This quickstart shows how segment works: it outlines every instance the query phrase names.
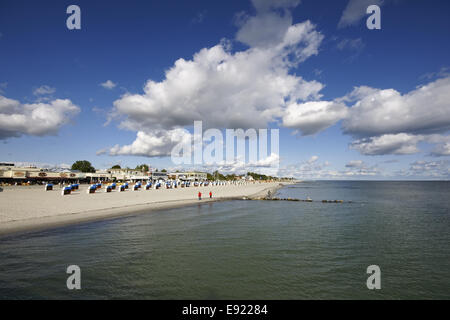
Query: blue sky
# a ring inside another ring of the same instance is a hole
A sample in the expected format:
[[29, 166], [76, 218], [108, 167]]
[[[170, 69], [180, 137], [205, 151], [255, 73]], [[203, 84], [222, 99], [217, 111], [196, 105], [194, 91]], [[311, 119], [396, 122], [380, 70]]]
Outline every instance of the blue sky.
[[[280, 127], [280, 174], [313, 179], [448, 179], [450, 147], [448, 132], [450, 125], [449, 35], [450, 25], [448, 1], [360, 1], [359, 6], [379, 4], [381, 8], [381, 30], [369, 30], [366, 26], [367, 13], [361, 12], [354, 0], [333, 1], [287, 0], [271, 3], [265, 0], [243, 1], [5, 1], [0, 4], [0, 117], [0, 161], [28, 162], [52, 164], [70, 164], [79, 159], [88, 159], [98, 168], [105, 168], [117, 163], [132, 167], [145, 162], [154, 167], [174, 167], [165, 147], [152, 144], [154, 140], [165, 141], [181, 128], [188, 128], [195, 113], [208, 127], [233, 128], [245, 121], [251, 127]], [[230, 66], [242, 67], [241, 74], [231, 73], [227, 76], [243, 77], [241, 86], [232, 86], [215, 71], [221, 62], [213, 61], [217, 45], [223, 52], [216, 53]], [[66, 8], [75, 3], [81, 8], [81, 30], [68, 30]], [[167, 80], [166, 70], [189, 72], [188, 80], [207, 75], [208, 79], [195, 81]], [[160, 90], [172, 96], [167, 101], [150, 89], [145, 92], [144, 87], [149, 80], [162, 85]], [[301, 40], [281, 49], [276, 49], [289, 30]], [[222, 97], [234, 97], [235, 106], [221, 105]], [[190, 68], [189, 64], [203, 48], [208, 51], [196, 60], [196, 68]], [[174, 62], [181, 58], [188, 63], [174, 68]], [[49, 120], [35, 120], [33, 110]], [[187, 117], [174, 110], [179, 107], [185, 108]], [[267, 77], [267, 88], [256, 80]], [[281, 83], [275, 89], [269, 85], [278, 79]], [[258, 68], [260, 56], [267, 63]], [[137, 99], [142, 102], [139, 111], [134, 103]], [[233, 117], [243, 109], [242, 119]], [[288, 79], [300, 82], [290, 86]], [[254, 94], [256, 98], [248, 100], [248, 93]], [[249, 55], [240, 61], [237, 57], [244, 54]]]

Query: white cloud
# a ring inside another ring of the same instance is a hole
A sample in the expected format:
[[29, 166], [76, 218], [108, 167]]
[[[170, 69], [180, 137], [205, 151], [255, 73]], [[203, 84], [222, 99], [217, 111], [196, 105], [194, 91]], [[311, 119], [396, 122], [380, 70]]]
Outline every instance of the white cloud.
[[[138, 125], [150, 128], [156, 126], [168, 129], [178, 126], [192, 125], [194, 120], [203, 120], [205, 127], [229, 128], [266, 127], [268, 122], [273, 121], [282, 114], [286, 102], [320, 97], [319, 93], [323, 85], [315, 81], [306, 81], [300, 77], [289, 74], [289, 62], [286, 55], [293, 52], [284, 45], [269, 49], [252, 48], [232, 54], [228, 49], [225, 42], [211, 48], [199, 50], [192, 60], [178, 59], [173, 67], [166, 72], [166, 77], [162, 82], [148, 81], [144, 88], [144, 94], [127, 94], [114, 102], [116, 112], [127, 117], [122, 123], [122, 127], [131, 128]], [[321, 38], [309, 21], [292, 27], [286, 35], [286, 42], [289, 47], [307, 41], [306, 52], [300, 53], [301, 59], [316, 52], [310, 46], [310, 38]], [[215, 112], [219, 112], [221, 116], [217, 116]]]
[[280, 15], [275, 12], [270, 11], [268, 12], [264, 12], [255, 16], [248, 17], [242, 25], [236, 36], [236, 39], [241, 42], [246, 44], [251, 47], [264, 47], [273, 46], [283, 41], [283, 39], [288, 29], [292, 24], [292, 19], [291, 15], [287, 13], [283, 15]]
[[[318, 53], [318, 48], [323, 38], [310, 21], [292, 25], [289, 23], [280, 38], [275, 41], [258, 40], [258, 44], [242, 51], [232, 52], [230, 43], [225, 40], [213, 47], [201, 49], [191, 60], [179, 59], [166, 73], [165, 79], [159, 82], [151, 80], [146, 83], [143, 94], [126, 94], [114, 102], [114, 108], [111, 113], [116, 119], [120, 119], [120, 127], [128, 130], [139, 131], [137, 139], [131, 146], [115, 147], [112, 154], [135, 154], [152, 156], [161, 154], [166, 152], [154, 152], [153, 139], [161, 139], [161, 130], [176, 130], [192, 125], [195, 120], [203, 120], [203, 129], [214, 128], [266, 128], [270, 122], [276, 122], [283, 117], [287, 105], [320, 98], [320, 91], [324, 86], [316, 81], [306, 81], [301, 77], [290, 73], [291, 68], [309, 57]], [[269, 12], [283, 18], [288, 12], [265, 11], [275, 6], [263, 1], [254, 1], [257, 8], [257, 18]], [[285, 10], [299, 2], [298, 1], [285, 1], [275, 7]], [[268, 26], [272, 23], [269, 17]]]
[[421, 76], [420, 79], [427, 79], [429, 80], [437, 78], [442, 78], [449, 77], [450, 75], [450, 67], [441, 67], [440, 71], [427, 73]]
[[344, 132], [356, 136], [373, 136], [385, 134], [407, 133], [416, 134], [446, 132], [450, 127], [450, 77], [439, 79], [426, 85], [417, 88], [404, 95], [393, 89], [388, 89], [384, 90], [367, 87], [357, 87], [346, 99], [357, 99], [357, 102], [351, 107], [349, 115], [343, 123]]
[[419, 152], [418, 143], [423, 142], [436, 145], [431, 154], [435, 156], [443, 156], [448, 154], [449, 137], [444, 135], [450, 128], [450, 76], [429, 83], [404, 94], [392, 89], [377, 89], [365, 86], [357, 87], [349, 94], [334, 101], [337, 103], [352, 103], [342, 124], [343, 132], [351, 135], [357, 139], [351, 143], [350, 147], [357, 150], [361, 153], [367, 155], [402, 154], [411, 154]]
[[348, 162], [345, 166], [345, 167], [350, 168], [359, 168], [363, 166], [364, 164], [365, 163], [361, 160], [352, 160]]
[[361, 38], [352, 39], [346, 38], [338, 42], [336, 46], [339, 50], [343, 50], [347, 49], [357, 51], [361, 51], [365, 46]]
[[311, 156], [311, 157], [308, 161], [309, 164], [314, 164], [312, 163], [318, 162], [316, 161], [320, 158], [318, 156], [314, 155], [315, 156]]
[[69, 100], [56, 99], [48, 103], [43, 103], [23, 104], [16, 100], [10, 99], [0, 95], [0, 139], [5, 139], [11, 137], [17, 137], [24, 134], [29, 135], [40, 136], [56, 134], [61, 127], [72, 119], [75, 115], [79, 113], [80, 109]]
[[337, 27], [341, 28], [357, 24], [366, 14], [367, 7], [371, 5], [376, 5], [380, 6], [386, 1], [380, 0], [349, 0], [347, 5], [343, 12]]
[[210, 172], [218, 170], [219, 172], [227, 174], [235, 174], [239, 175], [244, 174], [248, 172], [257, 172], [261, 174], [271, 175], [274, 176], [278, 174], [278, 167], [280, 159], [279, 154], [272, 153], [265, 158], [252, 162], [247, 162], [239, 157], [236, 158], [231, 161], [222, 161], [218, 163], [210, 164], [211, 165], [206, 164], [200, 167], [202, 169]]
[[436, 146], [432, 152], [431, 151], [431, 155], [436, 156], [450, 156], [450, 142], [446, 142], [446, 143]]
[[54, 93], [55, 93], [56, 89], [51, 87], [47, 85], [42, 85], [42, 86], [33, 90], [33, 94], [37, 96], [42, 95], [50, 95]]
[[450, 177], [450, 169], [448, 160], [436, 161], [430, 161], [420, 160], [412, 163], [410, 166], [409, 170], [402, 173], [403, 175], [410, 176], [424, 177], [441, 179]]
[[350, 148], [358, 150], [361, 154], [368, 155], [378, 155], [395, 154], [400, 155], [411, 154], [419, 152], [419, 149], [417, 147], [417, 143], [423, 140], [423, 136], [419, 136], [402, 133], [397, 134], [387, 134], [377, 137], [366, 138], [357, 140], [351, 143]]
[[445, 135], [433, 134], [435, 135], [430, 135], [425, 138], [428, 143], [436, 144], [433, 150], [431, 151], [430, 155], [438, 157], [443, 156], [449, 156], [450, 154], [450, 137], [449, 135]]
[[346, 117], [348, 109], [344, 104], [330, 101], [309, 101], [311, 102], [299, 103], [293, 103], [288, 106], [283, 116], [283, 126], [300, 130], [303, 135], [309, 135], [318, 133], [333, 125], [340, 120]]
[[349, 166], [342, 170], [337, 170], [329, 167], [330, 163], [327, 161], [318, 164], [317, 159], [314, 161], [310, 160], [286, 166], [279, 169], [278, 175], [285, 177], [293, 177], [301, 180], [320, 179], [352, 179], [361, 177], [361, 178], [369, 176], [379, 176], [383, 174], [381, 170], [376, 165], [372, 166], [368, 166], [363, 163], [354, 163], [359, 165], [349, 167]]
[[117, 84], [111, 81], [112, 80], [108, 80], [105, 82], [100, 84], [100, 86], [101, 86], [106, 89], [110, 90], [114, 88]]
[[4, 89], [6, 89], [8, 84], [7, 82], [3, 82], [1, 83], [0, 84], [0, 94], [3, 94], [4, 93]]
[[108, 150], [101, 150], [98, 154], [109, 152], [110, 155], [131, 155], [142, 156], [157, 157], [170, 156], [172, 148], [181, 143], [190, 143], [192, 136], [187, 130], [179, 128], [178, 129], [168, 130], [151, 130], [147, 132], [138, 131], [136, 140], [132, 144], [123, 146], [116, 145]]

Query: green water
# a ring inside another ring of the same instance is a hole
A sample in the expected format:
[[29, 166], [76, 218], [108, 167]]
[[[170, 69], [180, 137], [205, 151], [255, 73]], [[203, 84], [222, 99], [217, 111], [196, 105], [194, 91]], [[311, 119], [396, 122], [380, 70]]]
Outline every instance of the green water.
[[[450, 299], [450, 182], [310, 182], [287, 187], [278, 192], [281, 197], [350, 200], [354, 203], [335, 204], [257, 201], [228, 201], [149, 213], [106, 221], [90, 223], [0, 239], [0, 298], [27, 299], [31, 298], [96, 299], [122, 298], [129, 299]], [[66, 286], [66, 267], [74, 264], [81, 268], [81, 290], [68, 290]], [[366, 268], [374, 264], [381, 268], [381, 290], [368, 290]]]

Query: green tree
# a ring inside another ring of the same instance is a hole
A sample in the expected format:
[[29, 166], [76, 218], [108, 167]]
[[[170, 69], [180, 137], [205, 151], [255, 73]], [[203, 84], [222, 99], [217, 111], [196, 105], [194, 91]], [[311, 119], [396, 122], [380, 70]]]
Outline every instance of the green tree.
[[226, 177], [218, 171], [217, 170], [212, 173], [213, 179], [211, 180], [226, 180]]
[[73, 170], [78, 170], [85, 173], [93, 173], [95, 172], [95, 168], [93, 167], [89, 161], [85, 160], [79, 160], [74, 163], [71, 168]]
[[141, 165], [136, 166], [136, 170], [139, 170], [144, 172], [148, 172], [149, 170], [149, 166], [145, 164], [141, 164]]
[[111, 169], [121, 169], [121, 166], [119, 165], [114, 165], [114, 167], [113, 165]]
[[168, 171], [165, 169], [163, 169], [160, 171], [166, 173]]

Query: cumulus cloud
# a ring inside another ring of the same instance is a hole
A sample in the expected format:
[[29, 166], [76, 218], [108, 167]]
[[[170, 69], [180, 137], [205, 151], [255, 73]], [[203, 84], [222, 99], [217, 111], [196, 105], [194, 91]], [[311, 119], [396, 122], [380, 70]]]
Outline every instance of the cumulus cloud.
[[281, 167], [278, 172], [278, 176], [288, 177], [292, 177], [303, 180], [318, 179], [347, 179], [362, 178], [370, 176], [379, 176], [384, 174], [377, 165], [369, 166], [362, 162], [355, 162], [353, 166], [346, 166], [346, 168], [339, 170], [334, 169], [329, 167], [330, 163], [327, 161], [320, 163], [316, 160], [312, 162], [310, 160]]
[[446, 142], [446, 143], [436, 146], [431, 153], [431, 155], [436, 156], [450, 156], [450, 142]]
[[435, 144], [435, 146], [429, 155], [438, 157], [443, 156], [449, 156], [450, 154], [450, 136], [448, 135], [433, 134], [425, 137], [425, 140], [429, 143]]
[[104, 83], [100, 83], [100, 87], [101, 86], [106, 89], [110, 90], [114, 88], [117, 84], [110, 80], [105, 81]]
[[348, 162], [345, 166], [345, 167], [350, 168], [359, 168], [363, 166], [364, 164], [365, 163], [361, 160], [352, 160]]
[[237, 24], [240, 28], [235, 36], [237, 40], [252, 47], [266, 47], [276, 45], [283, 41], [285, 35], [292, 23], [292, 17], [289, 9], [296, 7], [301, 2], [297, 0], [280, 0], [276, 1], [266, 0], [251, 0], [256, 10], [256, 15], [250, 16], [244, 13], [240, 13], [237, 18]]
[[[142, 131], [138, 131], [136, 140], [132, 144], [123, 146], [116, 145], [109, 150], [110, 155], [126, 155], [147, 156], [154, 157], [171, 156], [171, 151], [178, 143], [191, 143], [192, 135], [185, 129], [178, 128], [171, 130], [150, 130], [146, 132]], [[101, 150], [98, 154], [104, 153], [107, 150]]]
[[367, 7], [371, 5], [376, 5], [380, 6], [386, 2], [382, 0], [349, 0], [341, 16], [340, 20], [338, 24], [338, 28], [342, 28], [354, 25], [356, 25], [366, 14]]
[[418, 136], [402, 133], [398, 134], [387, 134], [377, 137], [373, 137], [369, 138], [359, 139], [351, 143], [350, 148], [357, 150], [362, 154], [367, 155], [378, 155], [395, 154], [400, 155], [411, 154], [419, 152], [417, 145], [418, 142], [423, 140], [423, 136]]
[[0, 95], [0, 139], [5, 139], [11, 137], [17, 137], [23, 135], [27, 135], [42, 136], [56, 134], [61, 127], [72, 119], [81, 110], [68, 99], [57, 99], [47, 103], [43, 103], [23, 104], [16, 100], [10, 99]]
[[410, 133], [414, 134], [444, 132], [450, 130], [450, 77], [439, 79], [426, 85], [422, 86], [403, 95], [394, 89], [388, 89], [384, 90], [365, 87], [357, 87], [349, 96], [349, 98], [356, 98], [357, 102], [352, 106], [349, 116], [343, 123], [344, 132], [357, 136], [373, 136], [383, 134]]
[[435, 178], [440, 178], [438, 179], [447, 178], [447, 180], [450, 176], [449, 160], [433, 161], [417, 160], [419, 161], [412, 162], [408, 171], [401, 173], [404, 175], [409, 176], [413, 176]]
[[33, 90], [33, 94], [37, 96], [42, 95], [50, 95], [54, 93], [55, 93], [56, 89], [51, 87], [47, 85], [42, 85], [42, 86], [37, 88]]
[[346, 117], [348, 109], [344, 104], [331, 101], [309, 101], [311, 102], [299, 103], [293, 103], [288, 106], [283, 116], [283, 126], [300, 130], [303, 135], [308, 135], [315, 134], [333, 125], [340, 120]]
[[315, 156], [311, 156], [311, 157], [308, 161], [309, 164], [314, 164], [312, 163], [318, 162], [316, 161], [320, 158], [318, 156], [314, 155]]
[[[177, 60], [175, 64], [166, 74], [166, 79], [161, 82], [149, 80], [144, 88], [144, 94], [127, 94], [113, 103], [118, 114], [125, 115], [127, 119], [120, 124], [125, 128], [132, 129], [136, 126], [169, 128], [192, 125], [193, 121], [201, 119], [206, 127], [229, 128], [264, 127], [282, 113], [286, 99], [293, 100], [320, 97], [319, 92], [323, 86], [315, 81], [306, 81], [300, 77], [288, 74], [288, 69], [283, 60], [286, 56], [279, 51], [251, 49], [233, 54], [226, 50], [226, 46], [220, 44], [208, 49], [203, 49], [194, 56], [193, 60], [187, 61], [183, 59]], [[298, 32], [313, 32], [311, 23], [307, 22], [304, 30]]]
[[429, 155], [435, 156], [437, 157], [450, 155], [450, 136], [443, 135], [439, 134], [419, 135], [401, 133], [399, 134], [388, 134], [374, 137], [359, 139], [354, 141], [350, 144], [350, 148], [358, 150], [361, 153], [365, 155], [380, 155], [395, 154], [400, 155], [419, 153], [418, 143], [422, 142], [434, 145], [433, 149]]
[[237, 157], [231, 161], [222, 161], [217, 163], [209, 164], [204, 164], [201, 168], [204, 170], [212, 172], [217, 170], [222, 173], [231, 174], [236, 174], [238, 175], [245, 174], [250, 171], [251, 172], [257, 172], [261, 174], [271, 175], [274, 176], [278, 174], [278, 168], [280, 159], [279, 155], [275, 153], [271, 153], [270, 155], [264, 158], [254, 161], [246, 162], [241, 157]]
[[[290, 73], [292, 67], [318, 52], [318, 48], [323, 38], [310, 21], [294, 24], [290, 21], [278, 39], [258, 40], [258, 43], [247, 43], [251, 47], [242, 51], [233, 52], [229, 41], [224, 40], [215, 46], [202, 49], [194, 55], [191, 60], [178, 59], [172, 67], [166, 71], [165, 79], [159, 82], [150, 80], [145, 84], [143, 94], [126, 94], [114, 102], [113, 114], [120, 122], [119, 126], [124, 129], [139, 131], [135, 142], [140, 148], [127, 146], [113, 148], [110, 154], [126, 153], [143, 155], [142, 150], [149, 156], [153, 156], [151, 138], [161, 138], [161, 130], [171, 130], [182, 129], [192, 125], [195, 120], [203, 120], [203, 128], [266, 128], [269, 123], [278, 121], [283, 117], [287, 105], [304, 101], [320, 99], [323, 85], [316, 81], [307, 81], [301, 77]], [[269, 19], [267, 23], [271, 24], [270, 19], [263, 15], [268, 12], [284, 19], [289, 14], [285, 11], [299, 1], [285, 1], [275, 4], [265, 1], [254, 1], [257, 12], [256, 16]], [[276, 7], [283, 12], [272, 11]], [[142, 148], [143, 144], [148, 144], [148, 148]], [[313, 126], [327, 126], [320, 123]], [[305, 124], [305, 130], [312, 130]]]
[[341, 103], [347, 102], [351, 105], [342, 124], [343, 132], [351, 135], [357, 139], [349, 146], [366, 155], [403, 154], [412, 154], [420, 151], [417, 145], [420, 141], [436, 145], [432, 153], [434, 156], [447, 155], [449, 138], [443, 135], [450, 129], [450, 77], [445, 77], [416, 88], [406, 94], [402, 94], [394, 89], [379, 89], [363, 86], [355, 88], [351, 93], [342, 98], [335, 100]]
[[329, 165], [329, 162], [319, 163], [318, 160], [318, 156], [314, 156], [309, 159], [305, 161], [281, 167], [278, 172], [278, 175], [284, 177], [293, 177], [299, 179], [316, 179], [327, 178], [333, 176], [336, 172], [333, 170], [326, 169]]

